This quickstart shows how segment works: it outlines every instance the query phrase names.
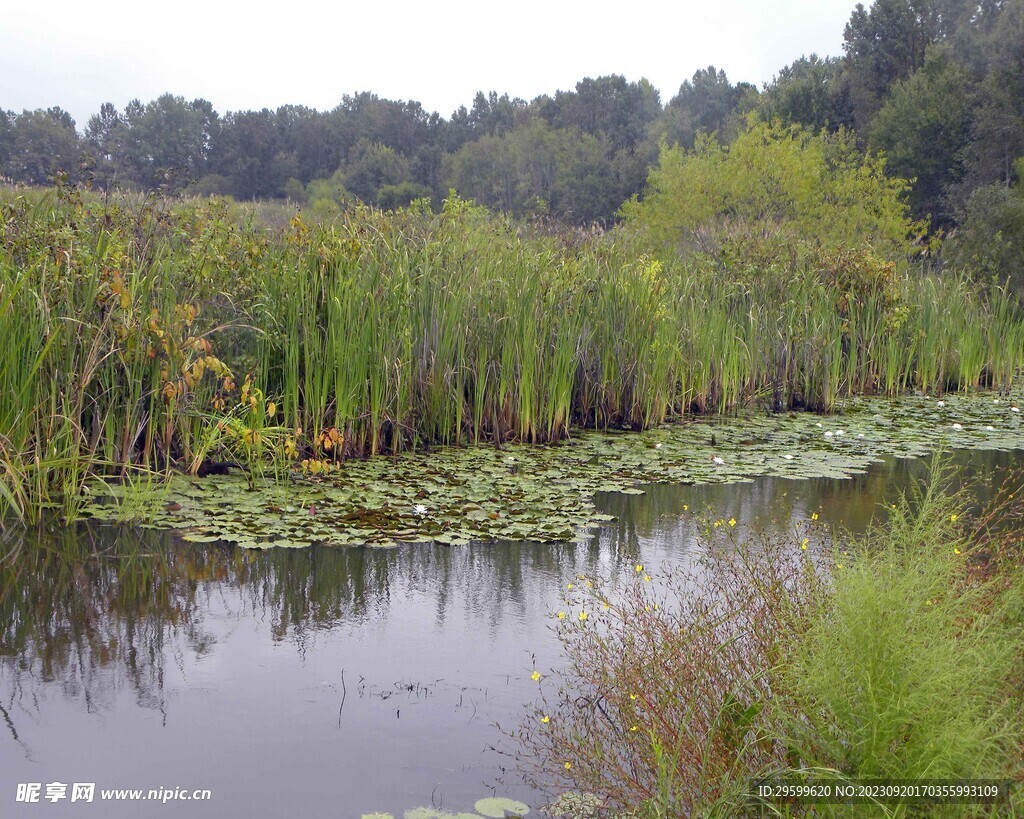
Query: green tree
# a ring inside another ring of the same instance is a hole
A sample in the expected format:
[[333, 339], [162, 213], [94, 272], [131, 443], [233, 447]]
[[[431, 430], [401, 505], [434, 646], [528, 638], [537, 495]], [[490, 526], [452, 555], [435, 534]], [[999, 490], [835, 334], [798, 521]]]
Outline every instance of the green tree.
[[367, 204], [378, 204], [379, 192], [383, 187], [398, 186], [409, 180], [409, 160], [389, 146], [379, 143], [372, 143], [363, 138], [352, 150], [344, 171], [344, 188]]
[[112, 146], [117, 151], [110, 157], [116, 166], [128, 172], [135, 181], [149, 189], [163, 187], [172, 190], [180, 190], [206, 173], [207, 159], [219, 125], [219, 118], [209, 102], [199, 98], [188, 103], [183, 97], [164, 94], [144, 106], [137, 100], [130, 103], [114, 128], [120, 136]]
[[76, 131], [74, 121], [69, 114], [58, 107], [45, 110], [25, 111], [14, 119], [9, 134], [9, 152], [4, 173], [17, 181], [38, 185], [49, 185], [58, 171], [66, 172], [71, 179], [77, 179], [84, 147]]
[[982, 186], [973, 191], [966, 204], [958, 214], [959, 228], [945, 243], [944, 254], [952, 265], [970, 270], [979, 279], [1003, 282], [1008, 280], [1017, 293], [1024, 295], [1024, 184], [1020, 181], [1024, 176], [1024, 156], [1015, 162], [1016, 183], [1012, 186], [997, 184]]
[[281, 194], [287, 179], [297, 174], [297, 160], [282, 146], [275, 124], [275, 116], [269, 109], [258, 111], [234, 112], [226, 115], [210, 156], [209, 171], [229, 179], [229, 190], [223, 191], [241, 199], [270, 198]]
[[677, 93], [669, 102], [665, 112], [665, 136], [670, 143], [675, 143], [688, 148], [693, 147], [698, 133], [710, 134], [717, 133], [722, 140], [729, 141], [742, 129], [742, 115], [749, 111], [757, 97], [757, 90], [748, 83], [732, 84], [723, 70], [717, 70], [713, 65], [696, 71], [691, 80], [684, 81]]
[[0, 109], [0, 170], [6, 167], [8, 161], [13, 148], [13, 129], [15, 117], [14, 112]]
[[645, 78], [632, 83], [620, 75], [609, 75], [593, 79], [588, 77], [576, 83], [574, 92], [558, 91], [554, 98], [540, 98], [534, 102], [534, 107], [551, 127], [577, 130], [594, 136], [606, 138], [613, 152], [625, 149], [635, 149], [645, 138], [651, 125], [658, 119], [662, 112], [659, 93]]
[[780, 70], [758, 99], [758, 112], [765, 121], [778, 119], [787, 124], [795, 124], [815, 132], [823, 130], [833, 131], [853, 127], [853, 114], [849, 100], [848, 87], [842, 80], [843, 60], [839, 58], [821, 58], [814, 54], [809, 57], [802, 57]]
[[950, 47], [939, 46], [930, 48], [923, 67], [911, 76], [895, 83], [873, 122], [869, 140], [872, 149], [886, 153], [890, 171], [913, 182], [910, 198], [913, 213], [919, 218], [931, 215], [936, 224], [949, 225], [950, 215], [944, 207], [945, 191], [962, 177], [961, 152], [969, 140], [970, 131], [969, 84], [965, 71], [954, 61]]
[[731, 145], [722, 145], [712, 136], [700, 136], [692, 152], [677, 146], [663, 148], [659, 165], [651, 171], [644, 198], [627, 203], [622, 209], [627, 225], [648, 234], [655, 241], [684, 252], [714, 254], [752, 242], [770, 241], [781, 247], [804, 240], [835, 247], [872, 244], [879, 253], [908, 254], [921, 227], [910, 220], [904, 200], [907, 183], [885, 175], [883, 159], [859, 151], [850, 133], [843, 131], [827, 136], [754, 119]]
[[894, 83], [908, 77], [923, 65], [927, 47], [938, 40], [942, 31], [942, 16], [935, 0], [875, 0], [869, 11], [859, 2], [844, 30], [844, 47], [848, 80], [858, 130], [866, 132], [884, 97]]
[[484, 137], [465, 145], [447, 160], [447, 179], [459, 193], [489, 207], [519, 215], [534, 213], [550, 214], [564, 221], [580, 224], [611, 219], [623, 197], [613, 164], [609, 159], [609, 147], [606, 139], [571, 129], [550, 128], [540, 117], [500, 137]]
[[970, 141], [964, 152], [965, 179], [957, 189], [955, 199], [956, 205], [963, 206], [975, 188], [994, 183], [1009, 185], [1013, 177], [1013, 159], [1024, 155], [1024, 36], [1024, 0], [1010, 0], [1004, 3], [994, 23], [981, 29], [970, 41], [977, 46], [970, 53], [980, 52], [984, 58], [973, 58], [974, 65], [982, 63], [983, 79], [978, 85], [973, 109]]

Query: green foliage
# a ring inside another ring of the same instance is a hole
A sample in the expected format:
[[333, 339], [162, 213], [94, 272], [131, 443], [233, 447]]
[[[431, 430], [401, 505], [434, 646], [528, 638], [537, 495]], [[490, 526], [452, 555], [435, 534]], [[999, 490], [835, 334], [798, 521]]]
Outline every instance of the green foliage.
[[853, 116], [849, 101], [848, 89], [842, 80], [843, 61], [839, 58], [821, 58], [813, 54], [808, 57], [802, 57], [780, 70], [760, 96], [757, 108], [760, 117], [766, 121], [779, 120], [785, 124], [797, 125], [814, 133], [853, 127]]
[[[422, 199], [391, 213], [315, 198], [307, 208], [330, 207], [332, 222], [309, 226], [288, 206], [259, 208], [262, 217], [282, 227], [268, 230], [254, 220], [254, 211], [229, 203], [100, 198], [64, 187], [59, 200], [11, 192], [0, 206], [0, 304], [11, 319], [0, 324], [0, 387], [3, 504], [22, 511], [59, 498], [75, 504], [86, 475], [135, 469], [202, 469], [204, 459], [242, 463], [251, 475], [295, 465], [304, 455], [315, 461], [470, 442], [551, 441], [565, 437], [572, 426], [643, 429], [689, 412], [730, 413], [749, 403], [830, 410], [845, 395], [1010, 386], [1024, 356], [1024, 333], [1017, 304], [1000, 290], [981, 291], [966, 278], [911, 275], [870, 249], [838, 250], [802, 242], [729, 240], [715, 259], [653, 258], [649, 247], [624, 232], [556, 238], [451, 196], [438, 214]], [[256, 412], [252, 424], [236, 411], [247, 374], [251, 395], [275, 396], [275, 413]], [[338, 447], [328, 454], [318, 450], [320, 435], [333, 429]], [[716, 171], [731, 157], [717, 150]], [[219, 435], [218, 420], [235, 435]]]
[[81, 158], [82, 148], [71, 116], [57, 107], [46, 110], [26, 111], [15, 118], [6, 136], [0, 131], [0, 138], [6, 142], [2, 150], [6, 155], [6, 161], [1, 170], [5, 174], [24, 182], [39, 185], [50, 185], [59, 171], [73, 179], [77, 179]]
[[[974, 191], [960, 217], [961, 225], [944, 245], [944, 252], [952, 264], [968, 269], [975, 276], [984, 281], [1002, 282], [1008, 280], [1012, 289], [1018, 294], [1024, 294], [1024, 186], [1019, 182], [1011, 188], [1003, 185], [982, 186]], [[1024, 159], [1017, 161], [1018, 173], [1024, 172]]]
[[[961, 175], [961, 164], [958, 156], [969, 135], [968, 83], [965, 71], [954, 62], [948, 49], [934, 48], [928, 50], [923, 67], [910, 77], [894, 85], [872, 124], [870, 142], [873, 149], [884, 153], [892, 173], [913, 181], [909, 198], [913, 211], [919, 219], [929, 216], [928, 210], [942, 201], [945, 187], [958, 182]], [[938, 223], [949, 223], [934, 211], [931, 215]]]
[[658, 243], [686, 251], [715, 255], [732, 244], [745, 244], [767, 238], [781, 246], [806, 240], [830, 247], [870, 245], [884, 255], [908, 255], [922, 226], [909, 220], [903, 199], [908, 183], [885, 176], [883, 159], [858, 151], [851, 134], [815, 135], [797, 128], [753, 120], [732, 145], [724, 146], [711, 137], [700, 138], [692, 153], [676, 147], [663, 147], [659, 166], [651, 172], [644, 199], [625, 204], [623, 213], [627, 226], [641, 231]]
[[[836, 559], [830, 587], [786, 662], [783, 688], [789, 692], [791, 717], [787, 722], [791, 754], [803, 767], [832, 769], [851, 777], [889, 777], [899, 779], [1003, 778], [1021, 736], [1019, 701], [1008, 686], [1019, 665], [1021, 574], [1015, 565], [991, 582], [990, 578], [1000, 546], [990, 543], [993, 551], [979, 556], [971, 545], [980, 536], [956, 522], [963, 513], [964, 495], [945, 496], [937, 468], [929, 483], [892, 510], [889, 523]], [[947, 813], [962, 816], [964, 807]], [[1004, 547], [1013, 537], [1002, 535]]]
[[[760, 804], [748, 793], [752, 780], [788, 774], [907, 779], [1002, 779], [1019, 774], [1018, 744], [1024, 734], [1018, 678], [1024, 585], [1014, 531], [989, 529], [992, 520], [1015, 518], [1021, 512], [1019, 492], [985, 514], [972, 530], [963, 523], [965, 494], [947, 494], [938, 468], [926, 484], [889, 510], [888, 519], [860, 540], [829, 536], [811, 521], [798, 525], [791, 537], [771, 538], [740, 532], [724, 520], [698, 522], [702, 556], [691, 569], [662, 575], [637, 564], [635, 581], [614, 586], [583, 577], [566, 600], [557, 630], [568, 658], [564, 671], [540, 675], [540, 701], [518, 732], [537, 783], [554, 790], [580, 789], [605, 796], [606, 808], [644, 817], [785, 815], [786, 804]], [[931, 805], [929, 815], [990, 816], [984, 805]], [[851, 815], [848, 806], [814, 805], [813, 815]], [[881, 815], [907, 816], [908, 806], [890, 803]]]
[[686, 148], [693, 148], [698, 134], [715, 135], [723, 143], [729, 143], [743, 129], [744, 117], [754, 106], [758, 96], [756, 88], [748, 83], [731, 84], [725, 72], [709, 66], [696, 72], [691, 79], [681, 85], [677, 94], [669, 102], [665, 112], [663, 137], [671, 144], [678, 144]]
[[539, 210], [565, 221], [583, 223], [604, 219], [610, 216], [629, 192], [613, 178], [609, 146], [602, 138], [568, 129], [554, 129], [537, 119], [503, 136], [485, 137], [464, 146], [447, 161], [448, 176], [459, 193], [492, 208], [519, 215], [538, 212], [537, 204], [542, 201], [547, 205]]

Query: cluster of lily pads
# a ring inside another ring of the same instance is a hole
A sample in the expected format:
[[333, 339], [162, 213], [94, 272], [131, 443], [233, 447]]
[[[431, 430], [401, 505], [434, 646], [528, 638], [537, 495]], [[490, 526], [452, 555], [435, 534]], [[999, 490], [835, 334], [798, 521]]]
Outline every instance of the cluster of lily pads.
[[[585, 537], [587, 529], [612, 519], [595, 508], [596, 492], [642, 493], [645, 483], [701, 484], [749, 481], [761, 476], [800, 478], [844, 478], [861, 472], [884, 457], [917, 457], [939, 448], [1024, 449], [1024, 426], [1018, 406], [1020, 396], [979, 392], [933, 397], [918, 395], [895, 399], [857, 398], [844, 402], [836, 414], [825, 416], [803, 413], [772, 415], [752, 412], [732, 418], [690, 419], [637, 433], [580, 431], [558, 445], [451, 448], [347, 462], [327, 476], [313, 478], [294, 472], [288, 480], [251, 489], [242, 473], [208, 477], [174, 476], [164, 491], [148, 500], [131, 497], [131, 514], [141, 526], [179, 530], [188, 541], [232, 543], [251, 548], [308, 546], [312, 544], [389, 546], [430, 541], [452, 545], [495, 540], [568, 541]], [[85, 512], [98, 519], [124, 520], [129, 488], [104, 483]]]
[[[402, 819], [485, 819], [519, 819], [529, 814], [530, 808], [524, 803], [511, 799], [499, 797], [491, 797], [478, 800], [475, 804], [473, 813], [465, 812], [454, 813], [430, 807], [415, 808], [404, 812]], [[364, 814], [360, 819], [397, 819], [392, 813], [379, 813]]]

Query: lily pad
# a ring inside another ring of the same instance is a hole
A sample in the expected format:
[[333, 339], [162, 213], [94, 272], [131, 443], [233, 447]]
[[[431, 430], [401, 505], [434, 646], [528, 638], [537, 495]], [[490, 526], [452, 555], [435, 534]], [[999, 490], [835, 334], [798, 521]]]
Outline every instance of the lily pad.
[[530, 812], [530, 808], [524, 803], [511, 799], [499, 797], [490, 797], [479, 800], [475, 803], [474, 808], [482, 816], [494, 819], [507, 819], [507, 817], [524, 817]]
[[[387, 548], [403, 543], [435, 542], [452, 545], [495, 540], [572, 541], [580, 531], [608, 520], [592, 503], [596, 492], [640, 493], [647, 484], [701, 484], [747, 482], [762, 475], [794, 478], [843, 478], [863, 473], [869, 465], [885, 457], [918, 457], [938, 448], [1024, 449], [1024, 421], [990, 392], [946, 396], [944, 407], [921, 395], [893, 399], [859, 398], [843, 402], [836, 417], [799, 413], [769, 416], [751, 413], [732, 418], [690, 418], [641, 433], [579, 431], [560, 445], [452, 448], [347, 462], [325, 479], [309, 480], [296, 473], [289, 481], [268, 484], [252, 492], [242, 476], [176, 477], [149, 503], [114, 483], [93, 486], [86, 515], [119, 522], [130, 508], [141, 527], [183, 530], [182, 538], [199, 543], [230, 542], [244, 548], [303, 547], [316, 542], [336, 546], [366, 545]], [[510, 456], [518, 468], [507, 468]]]

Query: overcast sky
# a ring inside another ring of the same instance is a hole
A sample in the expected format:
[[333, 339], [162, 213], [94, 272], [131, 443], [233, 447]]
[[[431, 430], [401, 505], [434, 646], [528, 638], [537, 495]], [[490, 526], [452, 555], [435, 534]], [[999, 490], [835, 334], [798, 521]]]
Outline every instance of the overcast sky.
[[726, 71], [730, 79], [764, 85], [780, 68], [803, 54], [840, 55], [843, 29], [856, 0], [637, 0], [611, 3], [604, 0], [522, 0], [514, 4], [475, 0], [268, 3], [227, 0], [96, 0], [4, 0], [0, 20], [0, 108], [18, 111], [59, 105], [71, 112], [81, 130], [105, 100], [121, 108], [134, 97], [147, 102], [164, 92], [209, 100], [220, 113], [293, 103], [332, 109], [346, 92], [371, 91], [385, 98], [418, 100], [428, 110], [447, 116], [460, 105], [470, 106], [476, 91], [494, 90], [526, 99], [572, 87], [582, 78], [621, 73], [632, 81], [646, 76], [668, 101], [696, 70], [711, 64]]

